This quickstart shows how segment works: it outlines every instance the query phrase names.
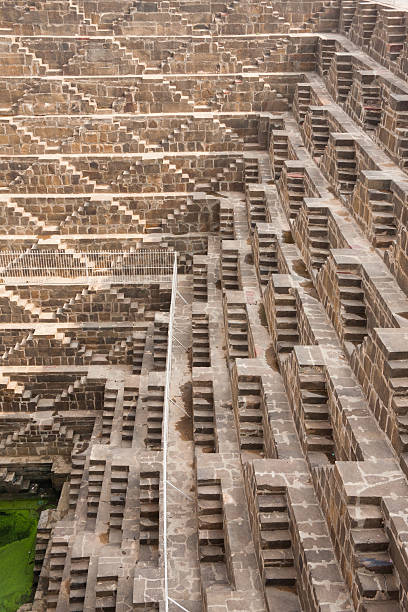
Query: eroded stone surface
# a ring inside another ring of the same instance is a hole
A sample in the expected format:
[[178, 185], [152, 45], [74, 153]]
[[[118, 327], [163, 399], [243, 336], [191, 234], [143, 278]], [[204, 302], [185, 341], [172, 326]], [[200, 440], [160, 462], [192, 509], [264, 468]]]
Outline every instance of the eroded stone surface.
[[167, 456], [167, 504], [163, 486], [163, 408], [171, 294], [167, 285], [135, 286], [118, 283], [0, 284], [0, 491], [23, 491], [48, 478], [61, 493], [58, 509], [41, 515], [37, 542], [35, 599], [23, 611], [166, 610], [165, 587], [171, 612], [287, 611], [366, 612], [408, 609], [407, 509], [408, 443], [408, 181], [408, 12], [368, 0], [234, 0], [230, 3], [111, 0], [3, 1], [0, 8], [0, 249], [56, 250], [63, 252], [170, 248], [178, 251], [179, 291], [175, 308]]

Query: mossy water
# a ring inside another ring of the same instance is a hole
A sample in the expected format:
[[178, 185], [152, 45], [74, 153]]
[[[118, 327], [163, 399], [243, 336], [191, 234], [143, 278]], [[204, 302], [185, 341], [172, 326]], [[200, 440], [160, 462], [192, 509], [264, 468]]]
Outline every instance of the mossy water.
[[47, 508], [55, 506], [56, 500], [53, 495], [37, 497], [21, 496], [11, 498], [0, 495], [0, 612], [14, 612], [23, 604], [30, 601], [32, 594], [34, 564], [37, 526], [41, 511]]

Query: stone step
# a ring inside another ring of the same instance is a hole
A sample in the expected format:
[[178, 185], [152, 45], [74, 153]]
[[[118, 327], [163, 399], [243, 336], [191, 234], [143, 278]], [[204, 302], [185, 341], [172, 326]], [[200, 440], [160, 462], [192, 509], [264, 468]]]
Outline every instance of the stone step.
[[265, 567], [264, 572], [265, 586], [283, 587], [287, 587], [292, 586], [296, 584], [297, 577], [297, 573], [294, 567]]
[[372, 552], [388, 550], [389, 540], [385, 533], [384, 529], [375, 528], [371, 529], [351, 529], [351, 539], [353, 547], [357, 551]]
[[209, 562], [213, 563], [218, 562], [224, 562], [224, 548], [220, 546], [214, 546], [210, 545], [202, 546], [200, 545], [199, 551], [200, 557], [200, 562], [203, 563]]
[[375, 573], [365, 572], [362, 570], [357, 570], [355, 577], [357, 589], [360, 597], [371, 599], [377, 598], [379, 594], [393, 600], [398, 599], [399, 588], [397, 578], [393, 575], [381, 574], [382, 578], [379, 583], [378, 577]]
[[291, 537], [289, 531], [285, 530], [275, 530], [271, 531], [261, 531], [260, 535], [261, 545], [261, 549], [270, 549], [275, 548], [282, 549], [291, 547]]
[[259, 521], [261, 530], [267, 530], [267, 531], [275, 529], [282, 530], [289, 530], [289, 518], [287, 512], [282, 512], [276, 511], [274, 512], [263, 512], [259, 514]]

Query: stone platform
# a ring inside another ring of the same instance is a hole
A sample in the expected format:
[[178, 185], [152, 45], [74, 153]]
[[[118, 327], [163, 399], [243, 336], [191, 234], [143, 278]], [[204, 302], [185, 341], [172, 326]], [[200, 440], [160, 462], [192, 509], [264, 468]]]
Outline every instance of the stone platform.
[[[161, 611], [214, 612], [392, 612], [408, 610], [408, 7], [367, 0], [234, 0], [228, 2], [187, 0], [3, 0], [0, 4], [0, 249], [74, 252], [168, 248], [178, 252], [179, 292], [175, 307], [167, 455], [167, 506], [163, 478], [165, 376], [171, 294], [166, 285], [135, 286], [118, 283], [0, 284], [0, 492], [29, 491], [48, 480], [61, 492], [58, 508], [41, 516], [37, 540], [34, 599], [21, 612]], [[167, 565], [165, 561], [164, 523], [167, 527]]]

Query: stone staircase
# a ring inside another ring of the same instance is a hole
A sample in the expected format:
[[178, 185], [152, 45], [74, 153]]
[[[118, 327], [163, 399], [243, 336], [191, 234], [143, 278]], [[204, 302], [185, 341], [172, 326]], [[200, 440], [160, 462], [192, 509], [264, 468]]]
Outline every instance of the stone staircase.
[[197, 452], [210, 453], [215, 453], [217, 445], [215, 431], [215, 418], [214, 401], [213, 386], [212, 382], [203, 380], [199, 377], [193, 381], [193, 430], [194, 444]]
[[221, 256], [221, 279], [222, 285], [225, 290], [240, 290], [238, 268], [238, 252], [234, 249], [230, 250], [225, 248], [225, 242], [223, 245], [223, 250]]
[[352, 23], [349, 32], [351, 40], [361, 47], [366, 48], [368, 47], [375, 28], [378, 14], [378, 7], [376, 3], [372, 2], [358, 2]]
[[160, 486], [160, 473], [145, 466], [141, 466], [140, 477], [140, 535], [139, 539], [141, 547], [147, 548], [151, 551], [150, 554], [157, 558], [158, 551], [160, 516], [160, 494], [159, 490]]
[[335, 459], [335, 447], [333, 439], [333, 432], [328, 402], [328, 395], [325, 374], [316, 368], [309, 368], [303, 367], [299, 373], [300, 401], [303, 423], [303, 442], [309, 461], [313, 464], [323, 464], [327, 461], [333, 463]]
[[247, 212], [248, 220], [251, 231], [254, 231], [256, 224], [260, 223], [264, 223], [268, 221], [268, 215], [266, 203], [266, 197], [265, 192], [263, 188], [255, 189], [252, 188], [251, 190], [247, 191], [246, 196]]
[[223, 515], [222, 492], [220, 484], [211, 480], [207, 481], [198, 481], [197, 486], [198, 508], [198, 525], [199, 553], [200, 567], [204, 564], [212, 566], [222, 572], [218, 566], [225, 563], [225, 545], [223, 529]]
[[273, 224], [267, 223], [261, 223], [257, 222], [255, 226], [255, 230], [253, 236], [253, 243], [254, 261], [260, 285], [265, 288], [269, 281], [270, 275], [278, 272], [277, 242], [277, 238], [274, 232]]
[[49, 321], [54, 321], [55, 317], [54, 313], [50, 313], [42, 310], [39, 306], [35, 304], [30, 300], [25, 298], [21, 298], [17, 291], [12, 288], [8, 288], [4, 285], [0, 287], [0, 298], [8, 300], [12, 306], [22, 310], [22, 312], [27, 315], [27, 321], [40, 321], [44, 322]]
[[237, 397], [237, 425], [240, 447], [242, 452], [248, 451], [253, 455], [264, 456], [263, 411], [260, 382], [250, 375], [246, 376], [240, 375], [237, 380], [237, 387], [236, 391]]
[[335, 188], [337, 194], [346, 198], [352, 195], [357, 179], [357, 174], [355, 144], [354, 140], [346, 135], [337, 133], [330, 133], [328, 144], [322, 157], [319, 165], [323, 172], [334, 176]]
[[248, 336], [249, 328], [246, 309], [245, 305], [234, 299], [233, 292], [224, 295], [224, 317], [226, 333], [228, 355], [230, 359], [245, 358], [249, 358], [249, 340]]
[[312, 268], [318, 271], [324, 264], [330, 252], [329, 223], [327, 213], [324, 207], [318, 208], [314, 207], [308, 209], [308, 225], [309, 249]]
[[102, 422], [101, 441], [105, 444], [109, 444], [111, 436], [116, 407], [118, 393], [116, 388], [105, 388], [103, 405], [102, 416]]
[[[111, 480], [110, 487], [111, 495], [109, 521], [109, 537], [111, 542], [113, 543], [122, 542], [122, 537], [123, 523], [125, 515], [126, 497], [128, 487], [129, 473], [129, 466], [113, 465], [111, 467]], [[109, 602], [110, 605], [115, 602]]]
[[335, 96], [336, 100], [339, 104], [346, 102], [348, 95], [353, 83], [353, 59], [350, 53], [335, 52], [332, 57], [330, 67], [327, 74], [327, 81], [331, 91]]
[[[85, 455], [75, 454], [72, 457], [72, 464], [70, 476], [69, 487], [69, 507], [71, 511], [75, 511], [77, 504], [79, 496], [80, 488], [84, 473], [86, 461]], [[56, 557], [60, 556], [59, 554], [55, 554]], [[51, 549], [51, 557], [53, 556]], [[57, 547], [58, 551], [59, 549], [58, 545]], [[65, 546], [61, 547], [65, 549]], [[62, 571], [61, 574], [62, 577]]]
[[373, 243], [377, 248], [386, 249], [394, 242], [397, 231], [392, 194], [387, 190], [373, 188], [369, 190], [368, 195], [369, 201], [369, 205], [371, 212], [371, 223], [373, 238]]
[[304, 22], [301, 29], [312, 31], [331, 31], [337, 27], [340, 13], [340, 0], [327, 0], [323, 2], [321, 7], [312, 13], [309, 19]]
[[360, 344], [367, 334], [367, 320], [364, 291], [360, 274], [346, 270], [338, 272], [337, 276], [339, 288], [339, 294], [341, 306], [341, 317], [343, 328], [343, 337], [345, 342], [350, 342], [354, 344]]
[[22, 474], [17, 473], [11, 469], [6, 467], [0, 467], [0, 490], [5, 493], [9, 494], [24, 493], [29, 491], [31, 484], [30, 480]]
[[202, 256], [195, 255], [193, 259], [193, 296], [195, 302], [207, 302], [208, 297], [207, 278], [207, 266], [206, 262]]
[[156, 451], [160, 451], [162, 448], [162, 427], [164, 403], [164, 385], [159, 383], [155, 384], [153, 382], [148, 385], [147, 395], [144, 400], [147, 413], [147, 432], [145, 440], [145, 444], [148, 449]]
[[74, 557], [71, 555], [70, 579], [69, 590], [69, 601], [70, 609], [76, 612], [79, 611], [84, 604], [86, 592], [86, 587], [88, 571], [90, 561], [90, 557], [84, 556], [78, 557]]
[[293, 348], [299, 344], [299, 332], [297, 316], [296, 297], [293, 292], [290, 284], [284, 275], [272, 275], [266, 289], [265, 297], [266, 307], [272, 314], [273, 318], [273, 327], [270, 331], [274, 342], [275, 351], [281, 359], [293, 350]]
[[50, 76], [61, 74], [61, 72], [57, 70], [53, 69], [39, 57], [34, 54], [36, 53], [30, 52], [28, 47], [24, 45], [21, 39], [13, 36], [11, 47], [10, 45], [10, 50], [18, 53], [23, 55], [26, 61], [30, 63], [34, 75], [41, 76], [45, 75]]
[[272, 158], [273, 174], [276, 182], [278, 181], [281, 175], [284, 163], [288, 158], [288, 136], [286, 132], [282, 130], [272, 130]]
[[356, 10], [357, 4], [357, 0], [342, 0], [341, 7], [340, 27], [340, 31], [347, 34], [350, 30]]
[[209, 324], [208, 315], [203, 314], [193, 313], [192, 316], [192, 367], [210, 367], [211, 361], [209, 338]]
[[350, 532], [353, 560], [356, 567], [356, 587], [359, 599], [367, 605], [374, 599], [381, 599], [390, 610], [400, 609], [397, 601], [399, 592], [398, 581], [395, 576], [394, 565], [389, 549], [389, 540], [386, 534], [384, 518], [380, 508], [376, 504], [365, 504], [360, 506], [349, 505], [348, 509], [350, 520]]
[[293, 112], [297, 122], [300, 127], [303, 124], [306, 114], [311, 103], [311, 85], [308, 83], [297, 83], [295, 91], [293, 105]]
[[234, 239], [233, 210], [230, 203], [220, 202], [220, 234], [223, 239]]
[[[87, 509], [87, 517], [88, 521], [96, 521], [99, 509], [103, 483], [105, 473], [106, 461], [102, 459], [91, 459], [89, 467], [88, 482]], [[86, 572], [84, 571], [85, 576], [84, 585], [86, 585]], [[82, 571], [77, 573], [82, 573]]]
[[302, 129], [306, 146], [313, 158], [318, 158], [323, 155], [329, 139], [329, 127], [327, 114], [323, 106], [309, 106], [308, 111], [306, 112]]
[[48, 585], [46, 597], [46, 604], [48, 609], [57, 609], [58, 601], [65, 564], [68, 551], [68, 542], [66, 538], [62, 537], [54, 536], [51, 541], [49, 557], [49, 568]]
[[85, 13], [80, 7], [79, 3], [74, 0], [67, 0], [70, 9], [72, 9], [76, 15], [77, 15], [81, 22], [81, 29], [84, 31], [80, 33], [89, 35], [90, 34], [95, 34], [99, 32], [99, 28], [94, 24], [93, 24], [91, 19], [86, 17]]
[[345, 103], [345, 107], [354, 120], [364, 127], [365, 131], [370, 131], [375, 130], [381, 121], [381, 88], [379, 83], [377, 74], [375, 72], [363, 71], [355, 72], [355, 78], [353, 78], [353, 83]]
[[277, 486], [272, 488], [257, 481], [250, 463], [245, 468], [245, 480], [248, 504], [250, 509], [251, 526], [257, 560], [264, 587], [265, 597], [272, 605], [280, 590], [284, 590], [286, 594], [285, 602], [293, 609], [300, 609], [297, 592], [298, 578], [296, 567], [296, 557], [292, 540], [290, 511], [285, 487]]

